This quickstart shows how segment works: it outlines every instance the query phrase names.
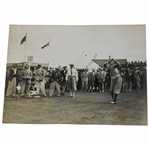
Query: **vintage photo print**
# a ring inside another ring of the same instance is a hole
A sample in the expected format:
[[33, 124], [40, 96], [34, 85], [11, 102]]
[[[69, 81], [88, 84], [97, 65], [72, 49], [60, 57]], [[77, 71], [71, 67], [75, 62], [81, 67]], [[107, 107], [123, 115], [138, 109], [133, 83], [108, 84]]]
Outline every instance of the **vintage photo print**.
[[9, 37], [6, 70], [5, 91], [2, 123], [17, 124], [83, 124], [106, 125], [147, 125], [147, 93], [146, 38], [146, 26], [135, 24], [133, 25], [10, 25], [9, 32]]

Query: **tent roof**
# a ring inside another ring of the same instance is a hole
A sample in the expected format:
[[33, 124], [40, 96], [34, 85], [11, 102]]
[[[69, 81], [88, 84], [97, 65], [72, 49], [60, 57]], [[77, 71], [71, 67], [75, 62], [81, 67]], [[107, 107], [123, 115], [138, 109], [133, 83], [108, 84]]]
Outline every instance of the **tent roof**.
[[[104, 63], [109, 61], [109, 59], [94, 59], [91, 61], [93, 61], [100, 66], [103, 66]], [[114, 59], [117, 61], [121, 64], [126, 64], [127, 60], [128, 59]]]
[[87, 68], [91, 69], [94, 68], [98, 68], [99, 66], [95, 63], [91, 61], [93, 60], [88, 60], [86, 56], [84, 56], [84, 54], [80, 55], [79, 57], [73, 61], [72, 60], [72, 64], [74, 64], [74, 68], [75, 67], [79, 69]]

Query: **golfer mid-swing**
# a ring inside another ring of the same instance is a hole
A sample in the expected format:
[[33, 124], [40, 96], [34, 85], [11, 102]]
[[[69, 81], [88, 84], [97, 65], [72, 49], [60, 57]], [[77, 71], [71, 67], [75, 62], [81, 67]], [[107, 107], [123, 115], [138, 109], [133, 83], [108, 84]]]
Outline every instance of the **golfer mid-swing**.
[[112, 102], [109, 103], [111, 104], [116, 104], [117, 96], [120, 92], [121, 90], [122, 83], [122, 79], [120, 74], [117, 68], [122, 66], [120, 65], [121, 64], [113, 59], [111, 59], [109, 63], [107, 61], [104, 65], [104, 66], [106, 69], [107, 67], [111, 77], [110, 91], [108, 92], [111, 94], [112, 98]]

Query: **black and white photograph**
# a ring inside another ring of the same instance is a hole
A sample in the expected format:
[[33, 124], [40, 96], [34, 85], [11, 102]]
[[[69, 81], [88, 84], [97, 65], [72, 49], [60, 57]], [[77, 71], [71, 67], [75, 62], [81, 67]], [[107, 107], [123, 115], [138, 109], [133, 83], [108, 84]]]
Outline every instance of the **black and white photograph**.
[[148, 99], [148, 50], [149, 37], [148, 10], [148, 2], [143, 0], [139, 1], [85, 0], [68, 0], [50, 0], [26, 1], [6, 0], [0, 2], [1, 6], [0, 13], [1, 18], [0, 29], [1, 68], [0, 77], [1, 80], [0, 91], [0, 117], [1, 121], [0, 128], [0, 148], [15, 149], [81, 149], [149, 149], [148, 108], [149, 104]]
[[5, 90], [3, 114], [3, 123], [18, 124], [83, 124], [106, 125], [147, 125], [147, 82], [146, 37], [146, 25], [133, 24], [135, 25], [9, 25], [9, 34], [7, 58], [6, 71]]

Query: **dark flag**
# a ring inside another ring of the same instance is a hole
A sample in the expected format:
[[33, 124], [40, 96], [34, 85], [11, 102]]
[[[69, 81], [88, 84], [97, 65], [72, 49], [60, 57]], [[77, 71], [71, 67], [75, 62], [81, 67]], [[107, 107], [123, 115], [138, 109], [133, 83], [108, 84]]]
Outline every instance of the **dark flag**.
[[26, 34], [21, 41], [20, 44], [23, 44], [26, 40]]
[[48, 43], [41, 47], [41, 49], [45, 49], [44, 48], [49, 46], [49, 41]]

